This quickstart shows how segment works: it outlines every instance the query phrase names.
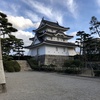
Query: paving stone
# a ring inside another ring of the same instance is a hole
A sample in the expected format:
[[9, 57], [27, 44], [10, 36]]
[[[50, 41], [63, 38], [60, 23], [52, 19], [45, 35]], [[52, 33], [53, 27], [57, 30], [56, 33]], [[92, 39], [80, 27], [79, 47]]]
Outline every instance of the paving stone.
[[7, 93], [4, 93], [0, 94], [0, 100], [100, 100], [100, 79], [94, 78], [90, 78], [74, 76], [63, 75], [55, 73], [51, 73], [41, 72], [29, 71], [31, 72], [24, 72], [10, 73], [6, 73], [7, 87]]

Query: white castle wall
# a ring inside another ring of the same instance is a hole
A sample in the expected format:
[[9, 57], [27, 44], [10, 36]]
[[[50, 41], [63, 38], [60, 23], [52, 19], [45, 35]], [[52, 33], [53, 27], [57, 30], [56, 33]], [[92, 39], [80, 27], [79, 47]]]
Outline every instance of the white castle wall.
[[46, 46], [46, 50], [45, 54], [48, 55], [59, 55], [68, 56], [68, 52], [67, 48], [62, 47], [50, 46]]
[[45, 53], [45, 46], [39, 46], [41, 47], [37, 47], [33, 49], [30, 49], [29, 54], [31, 56], [44, 55]]
[[46, 46], [41, 46], [30, 50], [30, 54], [28, 54], [32, 56], [41, 55], [57, 55], [68, 56], [72, 56], [76, 54], [75, 50], [71, 48], [67, 49], [69, 48], [60, 47], [52, 46], [48, 46], [44, 45]]
[[56, 36], [51, 38], [51, 37], [48, 36], [44, 39], [55, 41], [63, 42], [67, 42], [69, 40], [65, 39], [56, 37]]

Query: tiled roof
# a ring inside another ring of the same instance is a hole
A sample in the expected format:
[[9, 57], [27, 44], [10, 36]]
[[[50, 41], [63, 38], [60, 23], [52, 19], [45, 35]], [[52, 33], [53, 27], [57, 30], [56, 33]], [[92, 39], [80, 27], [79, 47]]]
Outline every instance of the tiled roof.
[[44, 23], [39, 25], [41, 26], [39, 26], [36, 30], [32, 30], [35, 32], [41, 29], [42, 28], [48, 26], [46, 27], [50, 27], [60, 29], [65, 31], [69, 29], [69, 27], [67, 27], [67, 28], [59, 25], [58, 22], [53, 22], [42, 19], [41, 23]]
[[57, 34], [57, 32], [53, 33], [54, 32], [46, 32], [42, 33], [44, 32], [38, 33], [36, 33], [40, 36], [39, 37], [46, 35], [55, 36], [56, 34], [63, 35], [68, 38], [72, 38], [74, 37], [69, 35], [62, 33], [64, 32], [59, 32], [59, 30]]
[[43, 19], [42, 22], [49, 25], [54, 26], [60, 27], [64, 28], [64, 27], [59, 25], [58, 22], [54, 22], [48, 21]]

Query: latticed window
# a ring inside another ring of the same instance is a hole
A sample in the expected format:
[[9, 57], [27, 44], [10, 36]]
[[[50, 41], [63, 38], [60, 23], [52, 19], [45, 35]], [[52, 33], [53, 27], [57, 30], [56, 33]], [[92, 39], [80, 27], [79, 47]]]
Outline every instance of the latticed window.
[[65, 48], [63, 48], [64, 53], [65, 52]]
[[57, 37], [58, 42], [59, 41], [59, 37]]
[[51, 39], [52, 41], [52, 36]]
[[58, 51], [58, 47], [56, 47], [56, 51]]
[[37, 55], [39, 55], [39, 48], [37, 48]]

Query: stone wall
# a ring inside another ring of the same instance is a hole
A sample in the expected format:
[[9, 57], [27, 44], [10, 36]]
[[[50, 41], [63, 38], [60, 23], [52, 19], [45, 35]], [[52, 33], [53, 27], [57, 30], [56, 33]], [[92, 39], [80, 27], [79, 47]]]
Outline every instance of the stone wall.
[[46, 55], [45, 58], [45, 63], [46, 65], [51, 64], [53, 64], [57, 66], [57, 67], [61, 67], [63, 65], [64, 61], [68, 59], [68, 57], [64, 56], [58, 56], [50, 55]]
[[21, 67], [21, 71], [27, 71], [32, 69], [30, 67], [26, 60], [16, 60], [19, 64]]
[[37, 60], [39, 64], [43, 64], [44, 66], [45, 62], [45, 55], [40, 55], [42, 56], [38, 56], [36, 60]]
[[40, 55], [42, 56], [35, 57], [39, 62], [39, 64], [50, 65], [48, 64], [53, 64], [57, 66], [58, 67], [62, 67], [62, 65], [63, 65], [65, 60], [71, 59], [75, 59], [72, 57], [66, 56], [52, 55]]

